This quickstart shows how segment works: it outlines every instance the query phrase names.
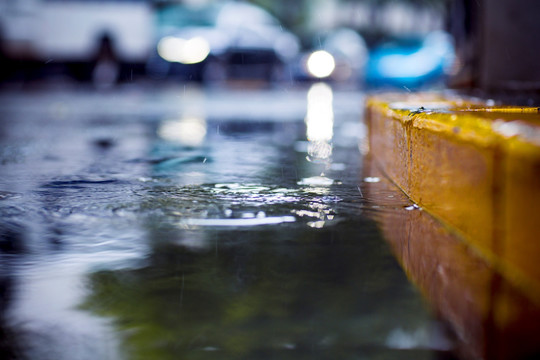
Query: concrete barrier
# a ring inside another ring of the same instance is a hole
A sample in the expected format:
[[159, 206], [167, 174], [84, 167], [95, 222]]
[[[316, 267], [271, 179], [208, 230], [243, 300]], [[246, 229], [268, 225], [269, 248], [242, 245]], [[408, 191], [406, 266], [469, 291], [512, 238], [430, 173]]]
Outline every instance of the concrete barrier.
[[[538, 358], [540, 351], [540, 306], [535, 304], [529, 297], [505, 278], [484, 259], [474, 252], [460, 236], [425, 211], [408, 207], [401, 209], [397, 208], [376, 212], [375, 218], [381, 231], [410, 280], [414, 283], [428, 301], [435, 313], [451, 331], [449, 338], [453, 340], [452, 353], [463, 359], [493, 359], [497, 360]], [[391, 182], [380, 173], [379, 167], [374, 164], [373, 157], [368, 156], [363, 165], [363, 177], [378, 177], [380, 182], [363, 182], [363, 193], [366, 198], [375, 203], [388, 202], [388, 195], [392, 194], [393, 203], [408, 203]]]
[[450, 95], [428, 94], [387, 94], [370, 97], [367, 101], [366, 119], [369, 127], [370, 150], [377, 163], [390, 179], [418, 205], [458, 232], [468, 244], [514, 284], [528, 293], [540, 305], [540, 210], [540, 114], [538, 108], [495, 106]]

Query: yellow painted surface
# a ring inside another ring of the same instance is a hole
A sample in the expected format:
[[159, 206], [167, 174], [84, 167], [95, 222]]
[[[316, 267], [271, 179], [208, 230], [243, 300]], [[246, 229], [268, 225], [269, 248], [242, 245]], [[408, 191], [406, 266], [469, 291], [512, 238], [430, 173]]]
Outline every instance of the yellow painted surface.
[[367, 100], [367, 121], [370, 128], [370, 146], [372, 154], [382, 169], [412, 200], [456, 230], [467, 240], [470, 245], [519, 286], [528, 290], [540, 302], [540, 116], [538, 108], [509, 107], [495, 107], [458, 98], [432, 94], [408, 95], [398, 94], [373, 97]]
[[520, 270], [519, 276], [531, 276], [536, 282], [540, 281], [540, 146], [528, 143], [518, 139], [511, 139], [504, 144], [505, 159], [504, 164], [504, 185], [505, 201], [504, 205], [505, 211], [505, 234], [502, 246], [503, 257], [510, 266]]
[[[450, 325], [456, 337], [456, 343], [453, 351], [459, 358], [507, 360], [536, 358], [540, 350], [540, 304], [534, 302], [524, 291], [502, 276], [500, 272], [482, 257], [470, 249], [467, 243], [449, 227], [432, 217], [426, 211], [414, 210], [398, 210], [377, 212], [376, 220], [380, 229], [409, 278], [419, 289], [432, 306], [435, 312]], [[378, 203], [387, 201], [388, 194], [393, 194], [393, 201], [407, 203], [404, 194], [398, 192], [368, 157], [363, 168], [363, 177], [381, 177], [380, 183], [363, 183], [363, 193], [366, 198]]]
[[456, 136], [445, 136], [433, 131], [429, 131], [427, 127], [417, 127], [413, 126], [411, 130], [411, 165], [409, 169], [410, 183], [410, 193], [418, 203], [464, 233], [475, 239], [477, 245], [483, 249], [488, 250], [493, 248], [493, 228], [495, 221], [493, 212], [494, 204], [492, 190], [494, 186], [493, 171], [494, 166], [493, 151], [492, 146], [483, 146], [470, 142], [464, 142]]
[[[389, 121], [385, 112], [380, 112], [373, 108], [370, 115], [370, 148], [380, 154], [379, 159], [385, 169], [387, 169], [387, 173], [391, 178], [395, 182], [407, 193], [409, 189], [408, 176], [409, 158], [409, 154], [406, 127], [405, 121]], [[379, 136], [376, 134], [385, 134], [385, 136]]]

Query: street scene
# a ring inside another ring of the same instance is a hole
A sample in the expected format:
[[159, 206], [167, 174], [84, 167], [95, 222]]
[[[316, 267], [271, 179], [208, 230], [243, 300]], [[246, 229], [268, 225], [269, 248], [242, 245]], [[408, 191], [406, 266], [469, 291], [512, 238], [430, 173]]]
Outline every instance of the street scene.
[[182, 86], [157, 92], [125, 90], [103, 96], [85, 92], [41, 91], [25, 96], [5, 94], [2, 104], [3, 123], [2, 184], [2, 278], [5, 295], [3, 326], [5, 352], [8, 356], [51, 359], [131, 358], [224, 357], [230, 358], [259, 357], [301, 358], [360, 355], [422, 357], [448, 351], [452, 343], [403, 273], [371, 218], [385, 212], [406, 212], [411, 203], [399, 193], [388, 192], [388, 202], [383, 205], [367, 197], [365, 185], [381, 180], [380, 175], [363, 172], [361, 146], [367, 131], [360, 121], [362, 94], [358, 92], [334, 92], [328, 85], [316, 84], [312, 88], [286, 91], [207, 91]]
[[[461, 55], [457, 34], [469, 34], [458, 20], [475, 14], [468, 2], [426, 1], [264, 1], [23, 0], [0, 2], [0, 359], [48, 360], [185, 359], [491, 359], [526, 359], [540, 351], [536, 344], [540, 313], [533, 270], [519, 277], [484, 252], [463, 231], [427, 200], [401, 184], [404, 177], [413, 184], [415, 177], [398, 173], [399, 165], [414, 163], [411, 132], [403, 135], [385, 120], [402, 120], [411, 130], [421, 116], [464, 114], [441, 100], [451, 83], [471, 83], [470, 67]], [[537, 98], [528, 81], [515, 98], [518, 108], [499, 110], [537, 124]], [[428, 151], [419, 155], [429, 164], [444, 164], [454, 154], [427, 137]], [[477, 98], [465, 111], [490, 112], [500, 100]], [[431, 177], [436, 187], [454, 189], [449, 169]], [[453, 117], [449, 134], [473, 138], [467, 127]], [[513, 139], [523, 134], [496, 122]], [[462, 159], [458, 160], [471, 174], [482, 173]], [[387, 93], [393, 93], [392, 101], [372, 100]], [[401, 164], [383, 157], [399, 155]], [[473, 177], [474, 191], [484, 191]], [[431, 172], [419, 161], [422, 174]], [[430, 154], [445, 153], [443, 161]]]

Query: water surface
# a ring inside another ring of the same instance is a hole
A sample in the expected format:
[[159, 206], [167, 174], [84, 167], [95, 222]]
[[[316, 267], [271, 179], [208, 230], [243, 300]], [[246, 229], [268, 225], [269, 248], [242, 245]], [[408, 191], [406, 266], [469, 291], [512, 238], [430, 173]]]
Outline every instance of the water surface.
[[365, 187], [380, 180], [363, 169], [366, 130], [361, 123], [362, 93], [333, 91], [328, 87], [317, 87], [284, 92], [205, 92], [181, 87], [160, 92], [119, 91], [103, 96], [85, 91], [68, 94], [61, 91], [11, 92], [3, 94], [0, 109], [0, 354], [9, 359], [166, 359], [190, 358], [264, 359], [269, 358], [422, 359], [445, 357], [453, 343], [396, 261], [376, 224], [377, 214], [410, 212], [412, 204], [397, 191], [368, 196]]

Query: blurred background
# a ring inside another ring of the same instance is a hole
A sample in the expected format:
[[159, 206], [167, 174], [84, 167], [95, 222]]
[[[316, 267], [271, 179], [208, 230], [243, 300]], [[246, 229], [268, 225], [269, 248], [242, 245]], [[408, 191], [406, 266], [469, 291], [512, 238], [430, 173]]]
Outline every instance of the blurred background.
[[449, 5], [445, 0], [317, 0], [275, 1], [263, 0], [241, 1], [191, 0], [176, 1], [154, 0], [1, 0], [0, 5], [0, 41], [1, 81], [7, 84], [28, 85], [41, 81], [77, 81], [104, 88], [128, 82], [146, 81], [195, 82], [210, 86], [234, 83], [279, 86], [323, 80], [352, 88], [389, 87], [409, 89], [441, 85], [447, 76], [457, 72], [453, 42], [447, 32]]
[[[540, 306], [508, 282], [489, 262], [404, 196], [370, 161], [363, 103], [369, 92], [461, 89], [495, 103], [501, 100], [539, 107], [540, 91], [539, 1], [535, 0], [281, 0], [222, 1], [198, 0], [0, 0], [0, 358], [17, 360], [180, 359], [249, 358], [310, 359], [345, 358], [390, 359], [539, 359]], [[399, 266], [405, 242], [414, 272]]]

